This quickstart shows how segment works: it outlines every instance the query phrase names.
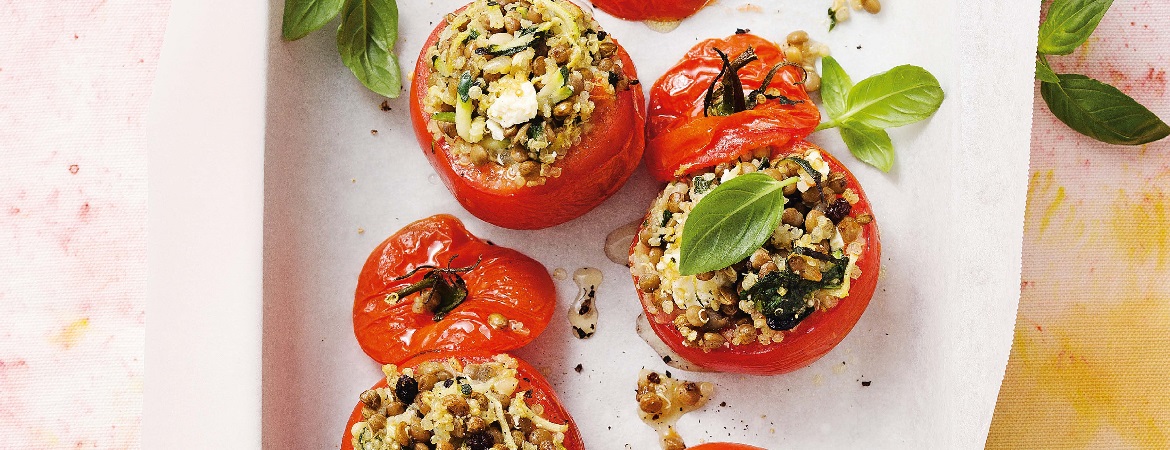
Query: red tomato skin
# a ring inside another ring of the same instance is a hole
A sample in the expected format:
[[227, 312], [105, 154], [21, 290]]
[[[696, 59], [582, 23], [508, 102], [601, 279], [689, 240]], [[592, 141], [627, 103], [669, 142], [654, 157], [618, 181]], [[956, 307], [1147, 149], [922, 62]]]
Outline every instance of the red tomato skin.
[[713, 49], [723, 50], [731, 60], [751, 46], [760, 59], [746, 66], [738, 72], [745, 89], [757, 89], [772, 67], [785, 61], [781, 48], [771, 41], [746, 33], [722, 39], [711, 39], [701, 42], [689, 51], [681, 61], [656, 82], [651, 91], [647, 132], [646, 163], [650, 174], [663, 183], [732, 160], [757, 148], [790, 146], [811, 134], [820, 121], [819, 111], [800, 84], [804, 74], [794, 66], [783, 67], [774, 77], [770, 86], [798, 104], [785, 106], [778, 100], [770, 100], [754, 109], [725, 116], [704, 116], [704, 99], [708, 89], [721, 69], [721, 60]]
[[[851, 281], [849, 294], [834, 307], [824, 311], [816, 311], [790, 331], [784, 332], [784, 339], [779, 343], [764, 345], [758, 343], [722, 348], [709, 352], [683, 345], [684, 338], [670, 320], [672, 316], [660, 313], [657, 317], [665, 323], [661, 323], [645, 309], [648, 299], [642, 291], [637, 290], [643, 309], [655, 333], [673, 350], [688, 361], [713, 371], [766, 375], [787, 373], [808, 365], [825, 355], [851, 331], [867, 307], [875, 290], [880, 270], [880, 235], [875, 220], [862, 227], [866, 243], [857, 263], [862, 272], [860, 277]], [[832, 171], [840, 171], [846, 175], [848, 184], [859, 196], [859, 201], [853, 205], [850, 217], [856, 217], [862, 214], [873, 214], [871, 206], [854, 175], [829, 153], [807, 142], [802, 142], [790, 149], [773, 151], [772, 157], [803, 152], [808, 148], [818, 149]], [[634, 285], [638, 285], [638, 277], [634, 276]]]
[[688, 447], [688, 450], [767, 450], [762, 448], [743, 444], [727, 443], [717, 442], [715, 443], [707, 443], [696, 446]]
[[708, 0], [593, 0], [592, 5], [618, 18], [634, 21], [652, 20], [659, 21], [678, 21], [695, 14], [710, 2]]
[[[553, 388], [537, 369], [515, 356], [510, 355], [518, 361], [518, 377], [520, 382], [517, 387], [517, 392], [532, 389], [532, 397], [526, 400], [529, 406], [540, 405], [544, 408], [544, 417], [555, 423], [568, 423], [569, 431], [565, 433], [565, 450], [584, 450], [585, 448], [578, 428], [571, 416], [557, 397]], [[465, 365], [483, 363], [491, 360], [493, 354], [480, 352], [429, 352], [415, 357], [399, 365], [400, 369], [416, 367], [423, 362], [455, 358]], [[359, 400], [352, 412], [343, 433], [341, 450], [353, 450], [350, 431], [355, 424], [362, 419], [361, 413], [363, 405]], [[387, 381], [384, 376], [371, 389], [387, 387]]]
[[[411, 116], [417, 140], [434, 169], [462, 206], [478, 218], [501, 227], [513, 229], [541, 229], [557, 225], [584, 215], [619, 190], [633, 173], [641, 159], [645, 146], [645, 98], [640, 83], [611, 97], [598, 88], [590, 93], [596, 107], [592, 116], [592, 127], [583, 134], [580, 140], [556, 166], [562, 169], [560, 177], [548, 178], [545, 185], [504, 189], [490, 186], [497, 176], [486, 169], [455, 164], [450, 145], [445, 139], [436, 140], [427, 129], [430, 118], [425, 116], [422, 105], [426, 95], [426, 81], [432, 72], [424, 50], [434, 46], [447, 23], [445, 19], [437, 26], [424, 46], [416, 65], [411, 90]], [[637, 80], [635, 67], [625, 49], [618, 44], [618, 50], [628, 79]]]
[[[353, 312], [354, 331], [360, 346], [372, 358], [382, 364], [398, 363], [418, 354], [434, 350], [474, 350], [499, 352], [518, 348], [530, 342], [543, 331], [551, 319], [556, 303], [555, 287], [547, 269], [543, 265], [515, 250], [490, 244], [469, 233], [458, 219], [448, 215], [438, 215], [414, 222], [388, 238], [371, 253], [359, 276]], [[421, 274], [402, 280], [393, 280], [421, 265], [445, 266], [457, 255], [450, 267], [471, 267], [482, 257], [476, 269], [462, 275], [469, 293], [465, 301], [440, 321], [435, 322], [431, 313], [416, 314], [412, 310], [414, 297], [409, 297], [391, 305], [385, 301], [385, 296], [421, 279]], [[523, 322], [526, 333], [513, 331], [509, 327], [497, 331], [488, 324], [488, 317], [493, 313], [501, 313], [508, 319]]]

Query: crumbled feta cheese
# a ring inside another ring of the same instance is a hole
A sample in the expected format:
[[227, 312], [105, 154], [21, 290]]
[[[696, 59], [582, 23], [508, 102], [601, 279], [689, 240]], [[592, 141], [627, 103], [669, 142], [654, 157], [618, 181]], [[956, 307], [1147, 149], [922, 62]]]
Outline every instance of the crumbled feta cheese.
[[536, 117], [538, 113], [538, 102], [535, 87], [531, 82], [526, 81], [513, 88], [504, 90], [494, 101], [487, 111], [488, 117], [504, 128], [527, 122]]
[[749, 272], [749, 273], [744, 274], [743, 279], [742, 285], [742, 289], [746, 291], [752, 288], [758, 280], [758, 276], [754, 273]]
[[493, 139], [498, 141], [502, 141], [505, 137], [504, 132], [504, 127], [499, 124], [499, 123], [492, 119], [488, 119], [486, 122], [486, 125], [491, 134]]
[[827, 177], [830, 171], [829, 165], [824, 160], [819, 152], [815, 151], [810, 151], [806, 158], [812, 168], [820, 173], [822, 177]]

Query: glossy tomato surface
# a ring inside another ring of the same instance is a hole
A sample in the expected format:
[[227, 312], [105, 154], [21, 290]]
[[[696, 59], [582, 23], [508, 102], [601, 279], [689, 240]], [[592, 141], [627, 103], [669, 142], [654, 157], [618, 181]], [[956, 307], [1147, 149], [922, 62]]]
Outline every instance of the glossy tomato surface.
[[621, 19], [639, 21], [645, 20], [666, 21], [677, 21], [693, 15], [705, 6], [710, 0], [592, 0], [592, 5]]
[[725, 443], [718, 442], [716, 443], [707, 443], [696, 446], [688, 447], [688, 450], [765, 450], [765, 449], [758, 447], [743, 444]]
[[646, 163], [651, 174], [660, 181], [669, 182], [681, 176], [715, 166], [758, 148], [771, 146], [781, 148], [799, 141], [814, 131], [820, 120], [819, 112], [802, 87], [804, 72], [797, 67], [785, 66], [776, 73], [770, 85], [788, 100], [771, 99], [753, 109], [724, 116], [705, 116], [704, 102], [708, 90], [722, 69], [722, 60], [714, 49], [722, 50], [731, 60], [751, 47], [760, 59], [737, 71], [745, 90], [757, 89], [774, 66], [785, 61], [781, 48], [771, 41], [746, 33], [722, 39], [711, 39], [701, 42], [689, 51], [677, 65], [670, 69], [655, 84], [651, 91], [647, 132]]
[[[432, 72], [424, 50], [435, 45], [447, 23], [444, 19], [436, 28], [427, 41], [416, 65], [411, 95], [411, 116], [417, 139], [432, 166], [461, 205], [478, 218], [501, 227], [516, 229], [540, 229], [560, 224], [581, 216], [600, 204], [622, 187], [639, 163], [645, 146], [644, 129], [645, 124], [644, 95], [640, 84], [631, 84], [630, 89], [611, 94], [598, 87], [589, 93], [596, 107], [591, 117], [591, 125], [563, 159], [553, 166], [563, 169], [560, 176], [548, 178], [544, 185], [519, 187], [501, 182], [502, 171], [493, 169], [491, 164], [476, 166], [457, 164], [445, 139], [436, 140], [428, 130], [429, 116], [424, 114], [422, 105], [426, 95], [427, 80]], [[622, 59], [626, 77], [631, 80], [638, 79], [634, 65], [625, 49], [618, 45], [618, 52]]]
[[[570, 450], [585, 450], [579, 429], [568, 412], [557, 397], [553, 388], [534, 367], [517, 357], [519, 382], [516, 392], [531, 391], [531, 396], [524, 401], [530, 406], [539, 405], [543, 407], [542, 417], [554, 423], [569, 425], [569, 430], [565, 434], [565, 449]], [[492, 354], [479, 352], [430, 352], [411, 359], [399, 365], [399, 369], [415, 368], [423, 362], [445, 360], [449, 358], [455, 358], [463, 364], [480, 364], [492, 360]], [[363, 404], [358, 401], [348, 421], [343, 434], [341, 450], [353, 450], [350, 431], [355, 424], [362, 419], [361, 413]], [[387, 381], [384, 377], [370, 389], [387, 387]]]
[[[875, 220], [862, 226], [865, 244], [856, 265], [861, 271], [860, 277], [851, 281], [849, 294], [833, 308], [815, 311], [791, 330], [782, 332], [784, 336], [782, 342], [765, 345], [757, 343], [733, 346], [725, 346], [709, 352], [683, 344], [684, 338], [673, 324], [673, 316], [681, 312], [650, 314], [646, 309], [646, 294], [639, 290], [639, 294], [644, 310], [654, 331], [671, 349], [690, 362], [711, 370], [762, 375], [786, 373], [805, 366], [819, 359], [837, 345], [852, 329], [866, 309], [875, 290], [880, 270], [880, 236]], [[850, 217], [873, 213], [869, 202], [855, 177], [832, 155], [807, 142], [800, 142], [793, 148], [773, 151], [773, 159], [792, 154], [804, 154], [809, 148], [818, 150], [833, 172], [846, 174], [848, 187], [858, 194], [860, 200], [852, 205]], [[638, 285], [638, 277], [634, 275], [634, 284]]]
[[[437, 215], [409, 224], [379, 245], [370, 255], [359, 276], [353, 312], [354, 331], [360, 345], [369, 356], [381, 363], [398, 363], [423, 352], [437, 350], [450, 350], [498, 352], [518, 348], [528, 343], [544, 330], [551, 318], [556, 302], [556, 290], [548, 271], [542, 264], [512, 249], [493, 245], [470, 234], [459, 220], [450, 215]], [[477, 267], [461, 275], [469, 293], [463, 302], [438, 322], [430, 311], [413, 312], [414, 294], [394, 303], [386, 301], [388, 295], [422, 279], [422, 273], [400, 280], [395, 279], [422, 265], [445, 267]], [[523, 326], [516, 329], [508, 325], [498, 330], [489, 325], [489, 315], [496, 313]]]

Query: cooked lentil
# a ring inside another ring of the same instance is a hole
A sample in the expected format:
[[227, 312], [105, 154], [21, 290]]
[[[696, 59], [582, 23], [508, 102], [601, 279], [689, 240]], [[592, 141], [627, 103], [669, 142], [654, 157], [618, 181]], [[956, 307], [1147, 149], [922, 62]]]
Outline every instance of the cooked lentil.
[[498, 355], [487, 363], [463, 365], [456, 360], [424, 362], [416, 368], [398, 369], [394, 364], [382, 367], [390, 387], [367, 390], [360, 395], [363, 419], [350, 429], [353, 448], [360, 450], [430, 450], [441, 449], [464, 450], [563, 450], [567, 424], [557, 424], [545, 419], [539, 406], [531, 407], [525, 403], [526, 393], [516, 391], [519, 382], [516, 359], [506, 355]]
[[449, 14], [437, 44], [426, 51], [433, 72], [426, 82], [428, 87], [422, 109], [431, 119], [428, 128], [435, 138], [449, 142], [455, 163], [490, 168], [501, 185], [535, 186], [561, 174], [556, 163], [564, 158], [589, 128], [597, 96], [613, 96], [619, 90], [630, 89], [615, 42], [590, 15], [568, 0], [476, 0], [458, 13]]
[[686, 446], [674, 427], [678, 420], [687, 413], [698, 409], [705, 405], [713, 393], [714, 387], [710, 382], [692, 382], [673, 378], [668, 371], [665, 375], [643, 369], [640, 374], [636, 394], [640, 415], [643, 421], [655, 429], [660, 434], [660, 444], [664, 450], [684, 449]]
[[814, 92], [820, 90], [821, 80], [816, 68], [816, 63], [818, 59], [830, 54], [828, 47], [824, 44], [810, 39], [808, 33], [802, 29], [789, 33], [783, 45], [784, 53], [786, 61], [800, 65], [804, 69], [806, 76], [803, 86], [806, 92]]
[[[804, 153], [773, 158], [760, 157], [730, 165], [719, 165], [712, 171], [669, 184], [654, 202], [648, 215], [652, 219], [673, 208], [680, 210], [662, 221], [648, 220], [639, 234], [630, 262], [651, 319], [673, 324], [684, 338], [684, 344], [709, 351], [727, 347], [781, 342], [786, 332], [815, 311], [832, 308], [849, 293], [850, 280], [862, 275], [856, 263], [865, 245], [864, 224], [873, 221], [868, 214], [858, 215], [853, 206], [861, 198], [846, 185], [845, 174], [833, 170], [816, 149], [808, 149]], [[714, 187], [735, 177], [752, 171], [761, 171], [779, 179], [799, 177], [778, 227], [765, 245], [740, 262], [722, 270], [688, 276], [678, 273], [679, 243], [689, 212]]]
[[880, 0], [834, 0], [832, 5], [829, 10], [832, 19], [837, 23], [847, 21], [850, 17], [850, 9], [857, 11], [863, 10], [871, 14], [878, 14], [881, 10], [881, 5]]

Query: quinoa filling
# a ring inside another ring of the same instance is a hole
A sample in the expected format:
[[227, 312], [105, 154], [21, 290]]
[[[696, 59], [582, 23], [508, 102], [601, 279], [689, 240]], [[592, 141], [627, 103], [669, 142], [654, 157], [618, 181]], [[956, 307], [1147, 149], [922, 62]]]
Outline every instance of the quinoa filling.
[[630, 88], [616, 44], [591, 16], [567, 0], [476, 0], [459, 13], [449, 14], [438, 42], [425, 53], [432, 70], [422, 108], [430, 118], [428, 128], [434, 137], [450, 143], [453, 158], [457, 164], [490, 168], [499, 184], [515, 186], [535, 186], [561, 174], [557, 165], [589, 128], [597, 96], [610, 96]]
[[363, 450], [563, 450], [568, 425], [554, 423], [542, 417], [543, 409], [540, 405], [529, 406], [525, 401], [530, 391], [516, 391], [519, 381], [516, 359], [506, 355], [497, 355], [489, 362], [464, 366], [455, 359], [424, 362], [416, 368], [398, 369], [394, 364], [382, 367], [389, 386], [365, 391], [361, 395], [363, 419], [355, 424], [350, 431], [353, 448]]
[[[651, 319], [663, 323], [669, 319], [685, 339], [683, 344], [711, 351], [719, 348], [757, 343], [764, 345], [780, 342], [789, 331], [814, 312], [832, 308], [849, 293], [850, 281], [862, 275], [856, 263], [865, 247], [864, 225], [874, 220], [871, 215], [853, 213], [851, 206], [861, 200], [842, 172], [833, 172], [817, 150], [770, 159], [766, 149], [761, 149], [733, 164], [721, 164], [711, 171], [669, 184], [654, 202], [631, 255], [631, 267]], [[721, 183], [750, 172], [762, 172], [778, 180], [799, 176], [800, 181], [784, 189], [789, 207], [784, 210], [781, 223], [766, 243], [749, 257], [727, 268], [683, 277], [679, 271], [680, 241], [688, 214], [705, 195]]]

